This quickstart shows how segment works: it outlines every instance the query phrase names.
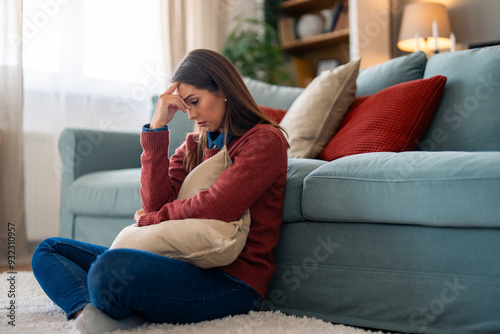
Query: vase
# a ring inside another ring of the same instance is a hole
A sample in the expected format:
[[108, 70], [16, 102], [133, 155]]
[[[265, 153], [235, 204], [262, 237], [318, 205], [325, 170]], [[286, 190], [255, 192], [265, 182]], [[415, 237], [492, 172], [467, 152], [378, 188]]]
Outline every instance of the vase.
[[324, 22], [321, 16], [316, 14], [305, 14], [300, 17], [297, 23], [297, 34], [300, 39], [306, 38], [323, 33], [324, 29]]

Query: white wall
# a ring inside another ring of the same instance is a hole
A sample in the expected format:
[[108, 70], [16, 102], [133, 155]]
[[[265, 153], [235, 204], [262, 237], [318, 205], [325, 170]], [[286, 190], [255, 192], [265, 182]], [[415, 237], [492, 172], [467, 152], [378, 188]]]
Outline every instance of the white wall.
[[458, 42], [469, 45], [477, 44], [481, 44], [500, 41], [500, 0], [448, 0], [443, 4], [447, 5], [453, 32], [454, 30]]
[[351, 59], [361, 58], [361, 68], [366, 68], [386, 61], [391, 58], [390, 46], [391, 38], [391, 19], [390, 4], [388, 0], [349, 0], [349, 7], [350, 48], [350, 55]]
[[262, 12], [263, 0], [227, 0], [226, 10], [227, 26], [227, 34], [229, 34], [236, 24], [235, 19], [239, 14], [244, 18], [262, 18], [263, 14]]

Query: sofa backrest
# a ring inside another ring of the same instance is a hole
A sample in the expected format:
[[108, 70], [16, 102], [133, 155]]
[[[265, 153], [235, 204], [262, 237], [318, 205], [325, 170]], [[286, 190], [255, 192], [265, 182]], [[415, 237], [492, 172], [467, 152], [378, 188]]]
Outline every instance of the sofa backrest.
[[270, 84], [250, 78], [244, 77], [243, 79], [252, 96], [258, 105], [267, 106], [273, 108], [288, 110], [297, 97], [301, 94], [304, 89], [297, 87], [290, 87]]
[[[357, 78], [357, 96], [374, 94], [383, 89], [401, 82], [442, 75], [448, 78], [444, 94], [433, 120], [424, 137], [419, 143], [419, 149], [427, 151], [500, 151], [500, 45], [485, 48], [437, 54], [427, 60], [423, 51], [392, 59], [382, 64], [362, 70]], [[257, 104], [280, 109], [289, 109], [294, 100], [299, 96], [303, 88], [279, 86], [244, 77], [244, 81]], [[170, 155], [183, 143], [187, 134], [193, 131], [194, 122], [188, 120], [185, 114], [177, 113], [171, 127]], [[156, 106], [157, 97], [153, 97], [153, 106]]]
[[500, 45], [478, 49], [474, 49], [450, 53], [443, 53], [432, 56], [427, 62], [423, 78], [428, 78], [439, 74], [448, 78], [444, 94], [431, 124], [419, 145], [420, 150], [431, 151], [500, 151]]
[[413, 80], [422, 79], [424, 72], [427, 60], [425, 53], [421, 51], [391, 59], [383, 63], [360, 70], [356, 83], [357, 87], [356, 96], [372, 95], [388, 87], [404, 82]]

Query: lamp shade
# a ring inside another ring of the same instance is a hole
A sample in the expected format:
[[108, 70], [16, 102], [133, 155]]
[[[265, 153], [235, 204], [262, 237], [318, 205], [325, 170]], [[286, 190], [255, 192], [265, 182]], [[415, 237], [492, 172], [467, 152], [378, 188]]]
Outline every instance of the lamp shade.
[[408, 3], [404, 8], [397, 47], [404, 51], [413, 52], [417, 50], [427, 51], [436, 49], [436, 43], [433, 35], [437, 34], [437, 49], [441, 49], [450, 48], [451, 44], [449, 37], [451, 32], [448, 14], [446, 7], [442, 4], [418, 2]]

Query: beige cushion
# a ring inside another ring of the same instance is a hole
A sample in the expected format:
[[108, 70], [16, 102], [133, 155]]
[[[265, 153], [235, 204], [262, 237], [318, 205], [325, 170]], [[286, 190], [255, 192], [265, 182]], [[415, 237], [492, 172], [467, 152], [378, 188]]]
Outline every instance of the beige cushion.
[[334, 135], [355, 98], [356, 88], [356, 81], [359, 70], [360, 60], [355, 60], [331, 70], [321, 72], [306, 88], [293, 103], [280, 123], [289, 135], [290, 148], [288, 152], [288, 158], [316, 158]]
[[[110, 249], [123, 248], [139, 249], [186, 261], [202, 268], [218, 267], [230, 264], [237, 258], [245, 245], [250, 225], [250, 214], [248, 209], [239, 221], [227, 222], [211, 219], [194, 219], [172, 220], [165, 221], [158, 224], [140, 227], [136, 224], [131, 225], [122, 230], [115, 239]], [[220, 152], [213, 157], [205, 161], [188, 174], [179, 191], [178, 199], [184, 199], [189, 198], [210, 187], [216, 182], [220, 174], [232, 163], [225, 146]]]

